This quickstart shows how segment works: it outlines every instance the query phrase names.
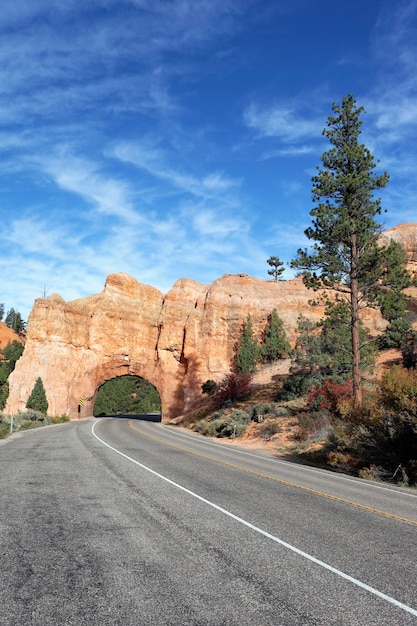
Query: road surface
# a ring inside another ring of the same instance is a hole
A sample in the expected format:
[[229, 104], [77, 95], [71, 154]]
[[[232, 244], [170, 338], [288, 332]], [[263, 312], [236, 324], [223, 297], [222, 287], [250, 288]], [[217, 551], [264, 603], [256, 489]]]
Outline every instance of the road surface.
[[79, 421], [15, 435], [0, 445], [1, 506], [0, 511], [0, 622], [2, 626], [182, 625], [290, 626], [295, 625], [406, 626], [417, 623], [417, 492], [371, 483], [221, 445], [168, 425], [129, 419], [107, 418]]

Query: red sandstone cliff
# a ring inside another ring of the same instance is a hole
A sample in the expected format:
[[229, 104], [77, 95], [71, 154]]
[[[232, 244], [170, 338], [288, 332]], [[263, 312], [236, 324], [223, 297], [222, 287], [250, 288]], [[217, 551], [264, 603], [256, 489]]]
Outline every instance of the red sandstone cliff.
[[[10, 378], [10, 395], [5, 411], [11, 414], [23, 409], [38, 375], [42, 378], [47, 395], [50, 415], [67, 414], [76, 418], [80, 396], [84, 399], [82, 414], [91, 416], [98, 387], [108, 379], [125, 374], [134, 374], [145, 378], [157, 388], [160, 394], [165, 417], [172, 417], [182, 412], [200, 393], [202, 383], [209, 379], [219, 380], [230, 368], [236, 342], [244, 321], [250, 312], [255, 332], [260, 336], [270, 312], [276, 308], [292, 341], [300, 313], [314, 320], [320, 319], [324, 309], [308, 305], [313, 293], [305, 288], [301, 279], [277, 282], [253, 278], [246, 275], [225, 275], [208, 286], [189, 279], [179, 279], [165, 296], [156, 289], [141, 284], [125, 273], [109, 275], [102, 293], [66, 303], [58, 294], [36, 300], [28, 321], [25, 351]], [[417, 224], [406, 224], [385, 232], [384, 237], [394, 236], [405, 244], [412, 267], [417, 257]], [[366, 313], [366, 324], [375, 334], [382, 331], [384, 323], [375, 311], [371, 310]]]
[[10, 342], [17, 341], [22, 342], [22, 338], [12, 329], [2, 322], [0, 322], [0, 350], [4, 349]]

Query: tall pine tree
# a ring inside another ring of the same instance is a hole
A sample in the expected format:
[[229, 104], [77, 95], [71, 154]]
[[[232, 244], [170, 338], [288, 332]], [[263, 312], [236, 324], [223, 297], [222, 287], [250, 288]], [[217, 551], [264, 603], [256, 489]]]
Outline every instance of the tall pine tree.
[[48, 403], [42, 379], [39, 376], [36, 381], [33, 389], [27, 401], [26, 407], [40, 412], [46, 415], [48, 408]]
[[[375, 218], [381, 214], [380, 199], [374, 199], [374, 192], [385, 187], [389, 179], [388, 173], [376, 174], [374, 158], [368, 148], [359, 142], [361, 131], [363, 107], [358, 107], [353, 94], [342, 98], [342, 105], [333, 104], [334, 115], [328, 118], [327, 127], [322, 131], [333, 146], [321, 156], [322, 165], [313, 179], [312, 198], [316, 205], [310, 214], [313, 218], [313, 225], [304, 232], [313, 243], [311, 250], [298, 250], [298, 257], [292, 261], [292, 267], [301, 271], [306, 285], [316, 290], [322, 288], [336, 289], [345, 296], [349, 309], [354, 404], [361, 406], [362, 402], [362, 385], [360, 327], [360, 308], [378, 300], [382, 281], [385, 288], [389, 287], [389, 277], [387, 271], [387, 250], [378, 246], [378, 236], [382, 230]], [[394, 257], [391, 246], [391, 262], [402, 264]]]
[[259, 359], [259, 346], [258, 341], [254, 334], [251, 316], [248, 314], [246, 321], [243, 326], [242, 332], [238, 340], [237, 345], [236, 357], [235, 360], [237, 372], [241, 374], [251, 373], [255, 372], [257, 362]]
[[287, 339], [283, 323], [276, 309], [273, 309], [272, 313], [268, 316], [268, 320], [264, 330], [262, 344], [260, 350], [263, 362], [270, 363], [288, 356], [291, 350], [290, 344]]

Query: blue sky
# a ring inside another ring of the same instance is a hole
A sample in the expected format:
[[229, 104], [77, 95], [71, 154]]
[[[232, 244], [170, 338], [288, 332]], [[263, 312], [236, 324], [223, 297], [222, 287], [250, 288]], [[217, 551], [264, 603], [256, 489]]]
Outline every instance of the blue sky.
[[311, 178], [328, 143], [321, 135], [332, 104], [351, 92], [365, 109], [362, 139], [392, 177], [382, 194], [384, 227], [417, 220], [417, 0], [82, 0], [16, 0], [3, 4], [0, 20], [0, 302], [18, 310], [26, 320], [36, 298], [58, 292], [66, 301], [102, 291], [107, 274], [123, 271], [165, 293], [182, 276], [207, 284], [226, 273], [243, 273], [268, 279], [266, 258], [274, 254], [288, 263], [307, 242], [303, 231], [311, 224]]

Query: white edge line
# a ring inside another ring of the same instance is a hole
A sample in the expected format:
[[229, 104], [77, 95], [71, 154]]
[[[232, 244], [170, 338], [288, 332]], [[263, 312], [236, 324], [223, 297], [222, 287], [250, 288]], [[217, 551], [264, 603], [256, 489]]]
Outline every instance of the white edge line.
[[162, 480], [193, 497], [229, 517], [300, 556], [331, 572], [374, 595], [411, 614], [417, 617], [417, 610], [385, 594], [355, 578], [305, 552], [252, 524], [190, 490], [153, 470], [125, 454], [104, 441], [95, 432], [95, 427], [98, 422], [94, 422], [92, 426], [92, 434], [98, 441], [111, 450]]
[[265, 460], [272, 463], [290, 465], [297, 468], [301, 468], [305, 471], [324, 475], [328, 472], [337, 479], [355, 483], [370, 488], [377, 489], [410, 497], [417, 498], [417, 493], [411, 493], [397, 489], [394, 486], [388, 487], [376, 484], [370, 481], [364, 481], [364, 479], [356, 478], [352, 476], [345, 476], [335, 472], [329, 472], [329, 470], [324, 470], [295, 463], [291, 463], [291, 461], [277, 459], [267, 456], [263, 456], [243, 450], [237, 448], [224, 446], [222, 444], [210, 441], [184, 433], [178, 431], [173, 427], [159, 423], [159, 428], [164, 429], [168, 428], [169, 432], [181, 437], [195, 441], [201, 442], [205, 445], [210, 445], [220, 447], [223, 449], [259, 459]]

